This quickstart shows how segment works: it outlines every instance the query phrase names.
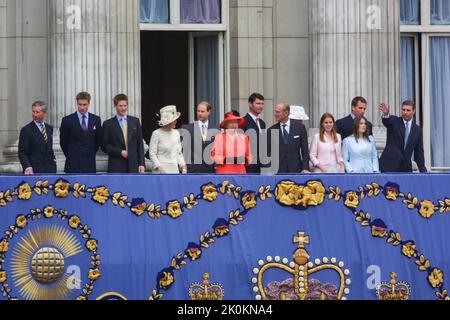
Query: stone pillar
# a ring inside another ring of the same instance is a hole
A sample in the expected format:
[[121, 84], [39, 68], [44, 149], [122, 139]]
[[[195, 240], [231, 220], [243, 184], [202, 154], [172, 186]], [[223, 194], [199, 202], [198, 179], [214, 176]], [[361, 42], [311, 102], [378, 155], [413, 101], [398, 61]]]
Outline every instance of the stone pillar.
[[47, 100], [48, 88], [47, 23], [47, 0], [2, 0], [0, 4], [0, 114], [0, 150], [0, 172], [15, 173], [22, 172], [17, 154], [17, 148], [20, 128], [31, 121], [31, 103], [36, 100]]
[[248, 98], [252, 92], [257, 92], [263, 94], [266, 99], [266, 106], [263, 117], [266, 120], [272, 121], [273, 116], [274, 90], [273, 35], [273, 16], [274, 6], [272, 1], [251, 1], [244, 1], [230, 1], [230, 66], [231, 88], [231, 109], [238, 109], [243, 114], [248, 113]]
[[62, 118], [76, 110], [75, 95], [81, 91], [89, 91], [92, 96], [90, 111], [100, 116], [104, 120], [108, 119], [115, 113], [112, 100], [117, 93], [126, 93], [129, 97], [129, 113], [140, 118], [141, 114], [140, 39], [139, 15], [140, 5], [139, 0], [118, 1], [114, 0], [48, 0], [49, 20], [49, 98], [51, 123], [58, 128]]
[[377, 107], [382, 100], [398, 108], [400, 96], [399, 63], [399, 47], [400, 27], [399, 0], [315, 0], [310, 2], [310, 54], [311, 66], [310, 70], [312, 117], [314, 127], [318, 128], [321, 115], [325, 112], [331, 112], [338, 118], [348, 115], [351, 109], [351, 100], [356, 96], [364, 96], [368, 101], [367, 117], [375, 126], [375, 137], [379, 139], [383, 134], [380, 112]]

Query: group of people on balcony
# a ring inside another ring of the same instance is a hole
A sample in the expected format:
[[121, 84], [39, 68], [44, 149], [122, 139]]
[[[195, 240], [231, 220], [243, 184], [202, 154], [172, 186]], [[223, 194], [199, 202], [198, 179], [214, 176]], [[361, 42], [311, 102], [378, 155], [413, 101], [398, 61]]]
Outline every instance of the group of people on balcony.
[[[307, 130], [302, 121], [309, 120], [303, 108], [279, 102], [274, 108], [275, 125], [268, 129], [261, 116], [265, 106], [265, 98], [260, 94], [255, 93], [248, 98], [249, 112], [243, 117], [236, 111], [227, 112], [218, 129], [209, 120], [213, 110], [209, 102], [203, 101], [198, 104], [196, 111], [197, 121], [177, 130], [177, 122], [181, 115], [175, 106], [167, 106], [161, 109], [159, 115], [159, 129], [152, 133], [148, 154], [151, 164], [151, 172], [158, 174], [185, 174], [190, 173], [213, 174], [254, 174], [345, 173], [413, 172], [412, 156], [421, 172], [427, 172], [424, 158], [422, 129], [414, 123], [415, 104], [411, 101], [402, 102], [402, 117], [390, 115], [390, 106], [381, 102], [382, 121], [387, 130], [387, 141], [385, 149], [379, 160], [371, 125], [365, 116], [367, 102], [362, 96], [352, 100], [352, 110], [350, 115], [337, 121], [331, 113], [325, 113], [320, 120], [320, 132], [314, 135], [309, 146]], [[146, 173], [143, 135], [139, 119], [128, 115], [128, 97], [122, 93], [114, 98], [116, 115], [102, 124], [100, 117], [88, 112], [91, 99], [90, 93], [82, 92], [77, 95], [77, 111], [63, 119], [60, 128], [60, 144], [66, 158], [65, 172], [69, 174], [86, 173], [96, 173], [96, 153], [101, 148], [108, 156], [108, 173]], [[56, 173], [56, 160], [53, 150], [53, 127], [44, 122], [48, 110], [44, 102], [38, 101], [32, 104], [33, 121], [21, 130], [19, 142], [19, 157], [25, 174]]]

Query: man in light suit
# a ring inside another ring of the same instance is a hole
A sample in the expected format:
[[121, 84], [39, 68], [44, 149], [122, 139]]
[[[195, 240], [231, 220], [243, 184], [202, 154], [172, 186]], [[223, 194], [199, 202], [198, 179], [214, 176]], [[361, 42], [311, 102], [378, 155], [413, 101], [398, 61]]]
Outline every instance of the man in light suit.
[[190, 139], [190, 164], [187, 164], [188, 173], [203, 174], [208, 174], [215, 173], [214, 164], [207, 163], [205, 160], [210, 160], [210, 152], [205, 156], [205, 150], [214, 140], [215, 134], [219, 133], [219, 129], [214, 127], [210, 122], [209, 118], [212, 113], [212, 107], [210, 103], [206, 101], [203, 101], [198, 104], [196, 111], [197, 117], [197, 121], [183, 127], [183, 128], [189, 132]]
[[[249, 131], [252, 129], [254, 134], [256, 134], [256, 141], [251, 141], [252, 145], [252, 154], [254, 154], [254, 159], [256, 159], [256, 164], [252, 164], [247, 167], [247, 173], [260, 174], [262, 165], [260, 161], [259, 153], [260, 147], [260, 136], [263, 130], [266, 130], [266, 124], [261, 117], [261, 115], [264, 110], [265, 104], [265, 100], [264, 96], [258, 93], [253, 93], [248, 100], [249, 107], [249, 111], [244, 118], [247, 122], [247, 124], [244, 128], [244, 130], [251, 138], [252, 136]], [[253, 145], [256, 143], [256, 146]]]
[[390, 116], [390, 106], [384, 103], [380, 104], [380, 110], [383, 114], [382, 121], [387, 130], [387, 140], [385, 149], [380, 159], [380, 168], [382, 172], [412, 172], [412, 156], [414, 152], [414, 159], [418, 166], [420, 172], [428, 172], [425, 164], [423, 144], [423, 134], [422, 129], [414, 123], [414, 116], [416, 112], [416, 108], [413, 101], [405, 101], [402, 105], [402, 117]]
[[[269, 129], [271, 135], [278, 130], [279, 140], [279, 163], [278, 174], [295, 173], [310, 173], [308, 139], [306, 127], [299, 121], [295, 120], [289, 118], [290, 110], [289, 104], [285, 103], [280, 103], [275, 106], [275, 117], [278, 123], [273, 126]], [[270, 149], [272, 151], [276, 149], [271, 146]], [[274, 156], [271, 151], [272, 160]]]
[[117, 113], [115, 117], [104, 122], [103, 129], [102, 149], [108, 156], [108, 173], [145, 173], [145, 164], [143, 138], [142, 130], [139, 119], [131, 116], [127, 115], [128, 107], [128, 97], [123, 94], [119, 94], [114, 99], [114, 103]]
[[[367, 109], [367, 100], [362, 97], [355, 97], [352, 101], [352, 110], [351, 114], [344, 118], [340, 119], [336, 121], [337, 133], [341, 134], [342, 141], [353, 134], [353, 130], [354, 122], [356, 118], [360, 118], [364, 116]], [[372, 135], [372, 129], [373, 127], [371, 122], [368, 122], [369, 135]]]
[[33, 121], [21, 129], [19, 140], [19, 157], [23, 170], [24, 174], [28, 175], [50, 173], [56, 173], [57, 169], [56, 160], [53, 149], [53, 127], [45, 122], [45, 119], [47, 115], [47, 107], [45, 103], [41, 101], [35, 101], [32, 106], [32, 113]]
[[65, 172], [70, 174], [81, 173], [85, 173], [96, 174], [96, 154], [101, 144], [102, 137], [101, 132], [102, 127], [100, 117], [88, 112], [91, 99], [90, 93], [82, 92], [76, 96], [77, 106], [77, 112], [62, 119], [60, 130], [60, 144], [66, 158], [65, 167]]

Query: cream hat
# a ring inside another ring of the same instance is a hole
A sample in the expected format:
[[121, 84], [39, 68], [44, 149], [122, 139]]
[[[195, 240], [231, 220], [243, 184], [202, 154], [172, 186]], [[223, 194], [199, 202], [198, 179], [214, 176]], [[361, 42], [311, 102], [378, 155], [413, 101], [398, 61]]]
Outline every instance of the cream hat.
[[290, 106], [290, 114], [289, 118], [291, 119], [298, 120], [309, 120], [309, 118], [305, 111], [304, 107], [300, 106]]
[[177, 111], [177, 110], [176, 106], [171, 105], [173, 106], [167, 106], [161, 109], [160, 112], [160, 117], [159, 126], [163, 127], [175, 121], [181, 117], [181, 113]]

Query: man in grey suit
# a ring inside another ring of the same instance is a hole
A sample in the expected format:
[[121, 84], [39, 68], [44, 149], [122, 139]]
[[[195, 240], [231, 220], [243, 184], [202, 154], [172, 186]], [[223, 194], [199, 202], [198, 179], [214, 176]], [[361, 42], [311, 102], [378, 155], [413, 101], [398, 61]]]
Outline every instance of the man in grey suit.
[[115, 117], [104, 122], [103, 129], [103, 134], [102, 149], [108, 156], [108, 173], [145, 173], [145, 164], [143, 138], [142, 130], [139, 119], [128, 115], [128, 97], [123, 94], [119, 94], [114, 99], [114, 103], [117, 113]]
[[[310, 173], [308, 139], [306, 127], [299, 121], [295, 120], [289, 118], [290, 110], [289, 104], [285, 103], [278, 103], [275, 107], [275, 117], [278, 123], [273, 126], [269, 129], [271, 135], [277, 132], [279, 136], [279, 163], [278, 174], [295, 173]], [[276, 149], [272, 144], [270, 150], [273, 151]], [[270, 154], [273, 160], [274, 155]]]
[[198, 104], [196, 111], [197, 117], [197, 121], [183, 127], [183, 128], [189, 132], [190, 142], [188, 147], [190, 152], [188, 157], [190, 160], [187, 165], [188, 173], [203, 174], [210, 174], [215, 172], [215, 169], [211, 159], [211, 153], [205, 155], [205, 150], [214, 140], [215, 134], [220, 132], [218, 128], [215, 128], [209, 120], [209, 118], [212, 113], [212, 107], [210, 103], [206, 101], [203, 101]]

